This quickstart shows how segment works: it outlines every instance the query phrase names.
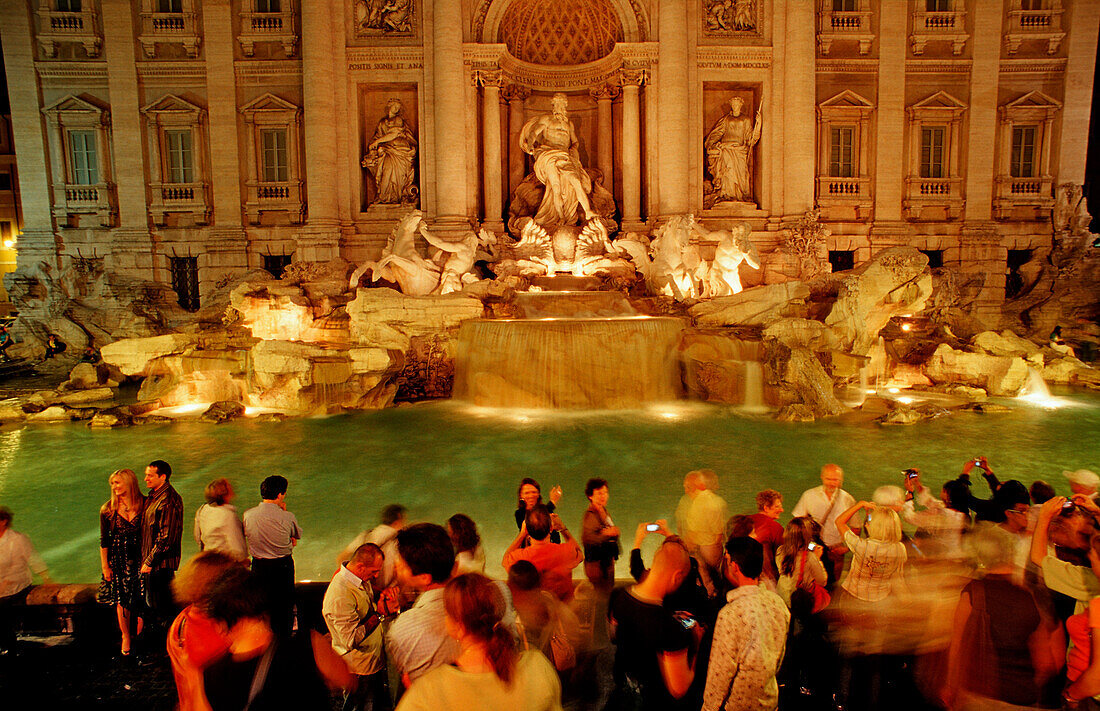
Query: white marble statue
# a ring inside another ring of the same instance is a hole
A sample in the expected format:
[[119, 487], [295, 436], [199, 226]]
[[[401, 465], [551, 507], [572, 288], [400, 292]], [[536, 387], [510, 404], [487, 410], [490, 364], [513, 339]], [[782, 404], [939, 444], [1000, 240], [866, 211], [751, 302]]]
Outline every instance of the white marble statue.
[[403, 114], [403, 105], [399, 99], [393, 98], [386, 103], [386, 115], [379, 121], [361, 165], [369, 169], [375, 181], [377, 192], [372, 204], [411, 204], [416, 202], [417, 190], [414, 184], [414, 165], [417, 149], [417, 142]]
[[653, 240], [646, 244], [633, 234], [614, 242], [617, 249], [630, 255], [638, 272], [644, 277], [647, 287], [651, 293], [669, 296], [678, 301], [701, 297], [709, 265], [703, 260], [697, 247], [689, 242], [695, 223], [693, 214], [672, 217], [656, 231]]
[[729, 102], [729, 112], [718, 120], [707, 135], [704, 145], [709, 173], [711, 177], [711, 191], [716, 201], [753, 202], [752, 173], [752, 150], [761, 137], [762, 112], [758, 108], [754, 121], [743, 115], [744, 100], [736, 95]]
[[598, 217], [591, 204], [592, 181], [581, 162], [575, 128], [567, 113], [567, 96], [558, 92], [551, 100], [552, 112], [531, 119], [524, 125], [520, 137], [520, 145], [523, 151], [533, 156], [535, 177], [546, 187], [543, 198], [533, 220], [551, 235], [562, 225], [574, 225]]
[[[411, 210], [395, 226], [378, 262], [368, 261], [355, 270], [349, 280], [350, 289], [357, 288], [364, 274], [370, 272], [372, 281], [386, 280], [398, 284], [402, 293], [413, 296], [448, 294], [458, 291], [479, 279], [472, 271], [478, 258], [488, 260], [492, 257], [484, 251], [496, 243], [496, 236], [483, 229], [477, 234], [470, 230], [460, 239], [451, 241], [440, 238], [428, 231], [421, 210]], [[429, 245], [431, 257], [426, 259], [420, 255], [416, 245], [416, 235], [422, 236]]]
[[707, 298], [725, 296], [739, 293], [743, 290], [738, 269], [743, 262], [754, 269], [760, 269], [760, 259], [755, 246], [750, 242], [751, 226], [743, 221], [734, 224], [730, 230], [708, 230], [698, 223], [693, 223], [693, 230], [704, 239], [718, 242], [713, 260], [708, 263], [708, 270], [704, 283], [702, 297]]

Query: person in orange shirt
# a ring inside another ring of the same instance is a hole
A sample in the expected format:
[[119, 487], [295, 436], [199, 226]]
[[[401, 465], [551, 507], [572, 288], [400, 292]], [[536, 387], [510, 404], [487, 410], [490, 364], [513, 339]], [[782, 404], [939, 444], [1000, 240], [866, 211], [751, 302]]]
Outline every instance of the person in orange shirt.
[[[503, 566], [507, 571], [516, 561], [527, 560], [534, 565], [542, 577], [543, 587], [564, 602], [572, 600], [574, 592], [571, 572], [584, 560], [583, 551], [556, 514], [551, 514], [545, 505], [539, 504], [529, 510], [519, 534], [506, 551], [503, 560]], [[561, 532], [562, 543], [554, 543], [549, 539], [552, 531]], [[531, 544], [525, 548], [520, 548], [528, 537]]]

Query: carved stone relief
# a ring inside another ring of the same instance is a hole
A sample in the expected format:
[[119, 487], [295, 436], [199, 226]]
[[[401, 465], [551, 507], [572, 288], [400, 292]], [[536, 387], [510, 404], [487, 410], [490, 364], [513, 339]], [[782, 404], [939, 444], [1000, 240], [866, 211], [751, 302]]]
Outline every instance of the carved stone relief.
[[414, 0], [357, 0], [355, 4], [355, 27], [356, 35], [361, 37], [378, 36], [400, 36], [413, 34], [415, 15]]
[[760, 34], [760, 14], [757, 0], [702, 0], [703, 36], [716, 37], [756, 36]]

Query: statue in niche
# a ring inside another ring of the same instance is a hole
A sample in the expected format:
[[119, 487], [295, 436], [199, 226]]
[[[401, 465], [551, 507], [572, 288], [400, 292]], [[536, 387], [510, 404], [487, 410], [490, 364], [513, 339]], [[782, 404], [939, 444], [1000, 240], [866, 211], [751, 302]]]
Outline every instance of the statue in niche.
[[412, 32], [412, 0], [359, 0], [356, 4], [356, 22], [359, 32], [376, 32], [389, 33]]
[[707, 208], [717, 202], [729, 201], [753, 204], [752, 178], [752, 149], [760, 139], [762, 120], [760, 107], [756, 113], [755, 122], [742, 115], [745, 101], [736, 95], [729, 102], [729, 112], [718, 120], [707, 135], [704, 145], [708, 170], [711, 176], [710, 187], [705, 193]]
[[367, 168], [374, 178], [377, 191], [373, 204], [416, 204], [418, 190], [414, 183], [414, 164], [417, 148], [417, 141], [403, 115], [403, 106], [400, 100], [393, 98], [386, 103], [386, 114], [379, 122], [362, 161], [362, 167]]
[[535, 176], [546, 188], [534, 221], [549, 233], [553, 233], [560, 226], [577, 224], [579, 216], [582, 222], [587, 222], [599, 216], [593, 211], [589, 197], [593, 188], [592, 180], [585, 170], [580, 159], [575, 128], [567, 113], [567, 96], [558, 92], [551, 100], [552, 112], [533, 118], [524, 125], [520, 138], [520, 145], [523, 151], [533, 156]]

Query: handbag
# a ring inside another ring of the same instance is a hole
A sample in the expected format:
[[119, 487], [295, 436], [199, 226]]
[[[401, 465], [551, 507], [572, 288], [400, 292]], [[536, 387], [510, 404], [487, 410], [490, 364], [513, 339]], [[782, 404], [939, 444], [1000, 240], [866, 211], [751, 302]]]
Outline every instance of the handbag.
[[791, 595], [791, 607], [804, 611], [808, 610], [810, 614], [817, 614], [824, 610], [831, 602], [831, 596], [825, 587], [814, 581], [813, 586], [809, 589], [802, 587], [806, 558], [809, 554], [804, 552], [800, 559], [798, 582]]
[[556, 670], [560, 672], [568, 671], [576, 666], [576, 653], [571, 642], [566, 634], [564, 626], [557, 608], [558, 603], [555, 598], [549, 605], [551, 617], [543, 631], [538, 648], [545, 650], [549, 642], [550, 656]]

